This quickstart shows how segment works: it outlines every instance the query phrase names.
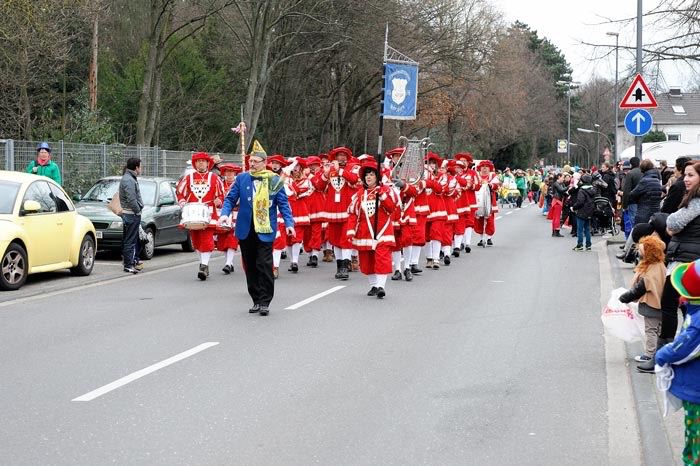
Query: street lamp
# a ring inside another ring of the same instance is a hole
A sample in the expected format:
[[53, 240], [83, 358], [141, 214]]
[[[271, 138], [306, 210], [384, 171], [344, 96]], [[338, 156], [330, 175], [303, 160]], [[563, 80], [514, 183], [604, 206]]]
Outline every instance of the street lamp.
[[555, 84], [567, 86], [567, 151], [567, 157], [569, 160], [571, 155], [569, 146], [571, 145], [570, 140], [571, 142], [571, 90], [577, 88], [580, 83], [569, 80], [559, 80]]
[[[577, 128], [577, 131], [584, 133], [596, 133], [599, 135], [603, 135], [606, 139], [608, 143], [608, 144], [612, 146], [612, 143], [610, 139], [606, 134], [596, 130], [587, 129], [583, 128]], [[599, 127], [599, 125], [594, 125], [595, 127]]]
[[618, 128], [618, 58], [619, 32], [607, 32], [606, 35], [615, 37], [615, 81], [614, 100], [613, 104], [614, 108], [614, 136], [615, 140], [613, 156], [614, 156], [614, 163], [618, 160], [617, 136]]
[[590, 164], [590, 152], [588, 148], [584, 145], [575, 143], [570, 143], [571, 146], [581, 147], [586, 151], [587, 157], [587, 164], [586, 169], [590, 169], [591, 165]]
[[[599, 143], [599, 138], [600, 134], [599, 132], [596, 136], [596, 154], [595, 163], [597, 164], [599, 160], [600, 156]], [[598, 131], [599, 131], [600, 125], [596, 123], [594, 123], [594, 128]]]

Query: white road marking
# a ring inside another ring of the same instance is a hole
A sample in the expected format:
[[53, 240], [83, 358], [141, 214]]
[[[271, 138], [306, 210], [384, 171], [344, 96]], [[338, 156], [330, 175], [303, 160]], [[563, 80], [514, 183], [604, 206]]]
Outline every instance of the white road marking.
[[502, 218], [502, 216], [499, 216], [495, 217], [495, 220], [498, 220]]
[[286, 310], [295, 310], [309, 303], [342, 289], [346, 286], [336, 286], [332, 288], [323, 292], [317, 294], [301, 301], [284, 309]]
[[145, 368], [128, 375], [74, 399], [71, 401], [90, 401], [118, 388], [136, 380], [158, 370], [168, 366], [202, 351], [219, 344], [219, 342], [206, 342], [188, 350]]
[[504, 283], [504, 281], [500, 280], [492, 280], [491, 283]]
[[510, 212], [505, 213], [505, 215], [509, 215], [513, 213], [513, 211], [508, 211]]

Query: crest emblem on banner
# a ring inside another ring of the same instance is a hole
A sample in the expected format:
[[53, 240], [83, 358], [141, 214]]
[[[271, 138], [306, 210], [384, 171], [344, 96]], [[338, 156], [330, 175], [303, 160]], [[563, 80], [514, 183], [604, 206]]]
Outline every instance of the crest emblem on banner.
[[397, 104], [401, 104], [405, 99], [407, 95], [406, 87], [408, 83], [407, 79], [403, 77], [395, 77], [391, 79], [392, 88], [391, 97], [393, 101]]

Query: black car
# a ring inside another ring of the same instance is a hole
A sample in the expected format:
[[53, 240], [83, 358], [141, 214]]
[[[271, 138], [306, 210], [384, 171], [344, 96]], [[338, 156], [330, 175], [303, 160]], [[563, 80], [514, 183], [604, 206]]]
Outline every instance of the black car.
[[[140, 254], [143, 259], [149, 259], [153, 256], [155, 247], [172, 244], [181, 244], [184, 251], [193, 251], [188, 231], [179, 227], [181, 213], [181, 209], [176, 200], [175, 191], [175, 180], [158, 177], [144, 177], [137, 178], [139, 185], [144, 206], [141, 217], [141, 223], [148, 239]], [[76, 204], [76, 210], [82, 215], [90, 219], [95, 227], [99, 248], [109, 250], [121, 250], [123, 234], [123, 228], [122, 219], [109, 210], [108, 204], [118, 190], [121, 177], [114, 176], [100, 179], [81, 198]]]

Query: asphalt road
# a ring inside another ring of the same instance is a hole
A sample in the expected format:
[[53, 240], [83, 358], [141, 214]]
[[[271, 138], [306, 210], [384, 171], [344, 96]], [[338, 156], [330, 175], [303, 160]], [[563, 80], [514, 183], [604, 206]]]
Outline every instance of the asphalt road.
[[[0, 396], [3, 420], [0, 424], [0, 464], [178, 464], [305, 465], [310, 464], [599, 465], [609, 463], [605, 352], [600, 319], [598, 258], [596, 252], [573, 252], [571, 238], [551, 238], [549, 227], [533, 207], [501, 212], [493, 248], [479, 249], [436, 271], [425, 271], [411, 283], [389, 281], [386, 300], [366, 297], [367, 280], [357, 272], [346, 283], [333, 280], [335, 263], [290, 274], [284, 261], [269, 317], [248, 314], [249, 301], [240, 265], [231, 276], [221, 275], [222, 257], [213, 260], [210, 280], [198, 282], [192, 255], [178, 253], [186, 263], [150, 268], [148, 272], [134, 276], [113, 272], [84, 285], [47, 279], [27, 285], [42, 292], [0, 297]], [[345, 287], [294, 309], [286, 309], [337, 286]]]

